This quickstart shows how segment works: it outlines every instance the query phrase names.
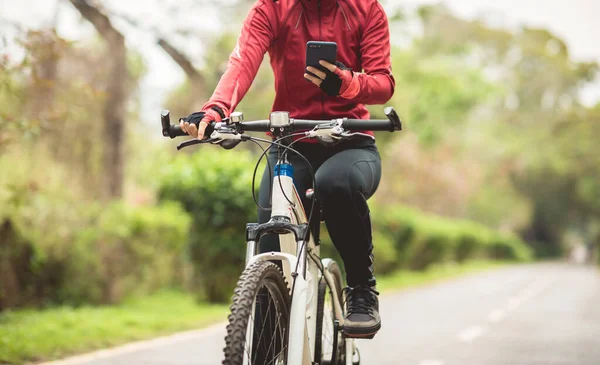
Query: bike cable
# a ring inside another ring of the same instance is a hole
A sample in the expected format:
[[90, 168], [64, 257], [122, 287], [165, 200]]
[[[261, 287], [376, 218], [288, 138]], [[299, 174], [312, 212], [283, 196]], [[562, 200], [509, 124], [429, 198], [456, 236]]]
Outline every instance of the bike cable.
[[[309, 138], [311, 137], [304, 137], [292, 142], [289, 146], [286, 146], [277, 142], [284, 138], [282, 138], [275, 141], [269, 141], [265, 139], [254, 137], [250, 137], [250, 140], [253, 140], [271, 144], [271, 146], [263, 151], [263, 153], [260, 158], [261, 160], [268, 150], [273, 146], [278, 146], [284, 148], [286, 152], [290, 151], [296, 154], [302, 158], [307, 164], [313, 181], [313, 191], [316, 186], [315, 178], [315, 174], [309, 160], [303, 155], [298, 151], [292, 148], [291, 149], [291, 145], [303, 139]], [[299, 260], [296, 262], [296, 266], [292, 274], [294, 279], [292, 284], [291, 293], [291, 298], [292, 300], [296, 282], [296, 278], [298, 274], [298, 269], [300, 261]], [[312, 218], [313, 213], [315, 204], [314, 198], [311, 203], [311, 207], [308, 219], [309, 225]], [[300, 252], [302, 252], [308, 240], [308, 237], [304, 237], [302, 246], [300, 248]], [[281, 187], [281, 181], [279, 181], [280, 185]], [[258, 168], [256, 166], [255, 170]], [[286, 136], [285, 138], [290, 136]], [[291, 203], [291, 201], [287, 200]]]
[[[265, 210], [269, 210], [269, 208], [262, 207], [257, 201], [254, 188], [256, 179], [256, 172], [260, 163], [260, 162], [270, 149], [274, 146], [278, 146], [284, 148], [286, 153], [291, 151], [301, 157], [305, 161], [308, 166], [312, 180], [313, 190], [315, 190], [315, 175], [312, 166], [306, 157], [295, 149], [291, 148], [293, 144], [299, 141], [311, 137], [306, 137], [300, 138], [293, 142], [288, 146], [278, 143], [283, 139], [294, 136], [303, 136], [306, 134], [302, 133], [295, 133], [285, 137], [280, 138], [274, 141], [270, 141], [262, 138], [254, 137], [250, 137], [250, 140], [257, 142], [262, 142], [271, 144], [268, 148], [264, 149], [254, 169], [254, 173], [252, 177], [252, 195], [255, 203], [259, 209]], [[311, 221], [314, 210], [315, 203], [313, 198], [308, 217], [308, 222]], [[284, 196], [289, 203], [292, 204], [292, 202], [288, 196], [284, 192]], [[269, 162], [269, 177], [271, 180], [271, 166]], [[273, 188], [272, 183], [269, 187], [269, 192], [271, 192]], [[281, 179], [279, 179], [279, 186], [281, 189]], [[267, 162], [269, 159], [267, 156]]]
[[[253, 199], [255, 203], [259, 210], [267, 211], [271, 208], [262, 207], [259, 203], [256, 197], [255, 186], [256, 174], [262, 160], [274, 145], [273, 142], [278, 142], [282, 140], [288, 136], [281, 138], [274, 141], [270, 141], [261, 139], [255, 137], [251, 137], [250, 140], [258, 145], [263, 151], [256, 164], [254, 170], [252, 180], [252, 189]], [[272, 168], [269, 160], [267, 156], [267, 161], [269, 173], [269, 198], [272, 193]], [[261, 146], [257, 141], [258, 140], [268, 143], [270, 145], [266, 149]], [[303, 135], [305, 133], [296, 133], [290, 136]]]
[[[256, 175], [258, 168], [262, 159], [270, 148], [271, 147], [264, 148], [261, 144], [254, 140], [249, 139], [262, 149], [263, 152], [255, 166], [252, 179], [252, 194], [255, 204], [259, 210], [267, 211], [271, 209], [264, 207], [262, 207], [258, 201], [256, 195], [255, 185]], [[272, 180], [272, 169], [271, 164], [268, 158], [266, 160], [269, 173], [269, 180]], [[269, 197], [272, 193], [272, 183], [270, 183], [269, 188]]]

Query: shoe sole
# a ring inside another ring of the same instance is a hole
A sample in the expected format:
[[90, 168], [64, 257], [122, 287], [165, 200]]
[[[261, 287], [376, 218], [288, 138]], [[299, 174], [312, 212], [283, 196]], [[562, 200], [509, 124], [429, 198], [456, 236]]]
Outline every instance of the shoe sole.
[[381, 323], [377, 325], [372, 327], [366, 328], [355, 328], [351, 329], [343, 328], [343, 333], [347, 338], [368, 339], [372, 339], [377, 334], [381, 327]]

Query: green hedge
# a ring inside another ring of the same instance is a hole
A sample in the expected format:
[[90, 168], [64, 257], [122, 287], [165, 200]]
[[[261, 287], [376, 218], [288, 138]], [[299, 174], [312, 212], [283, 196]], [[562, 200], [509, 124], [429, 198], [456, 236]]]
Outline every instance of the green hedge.
[[79, 260], [69, 260], [65, 274], [69, 281], [62, 290], [62, 297], [82, 300], [87, 303], [107, 302], [112, 303], [119, 302], [128, 295], [151, 293], [161, 288], [180, 285], [184, 276], [185, 264], [184, 251], [190, 219], [188, 215], [177, 205], [172, 203], [154, 207], [132, 207], [119, 203], [115, 203], [89, 215], [89, 224], [77, 233], [69, 254], [74, 254]]
[[[532, 258], [532, 253], [528, 246], [519, 238], [514, 235], [495, 231], [474, 222], [444, 218], [426, 214], [404, 206], [373, 207], [373, 221], [374, 231], [386, 238], [378, 240], [378, 236], [374, 234], [374, 244], [377, 263], [378, 245], [388, 246], [392, 245], [396, 253], [396, 266], [385, 264], [383, 268], [375, 267], [382, 274], [394, 269], [404, 268], [420, 270], [425, 269], [433, 263], [450, 261], [461, 262], [471, 259], [479, 259], [483, 258], [503, 260], [528, 260]], [[390, 248], [382, 248], [378, 251], [389, 252]], [[389, 256], [384, 259], [389, 262]]]
[[194, 265], [195, 287], [199, 298], [217, 302], [229, 302], [234, 287], [243, 269], [246, 249], [245, 244], [245, 223], [257, 221], [256, 207], [252, 197], [251, 182], [253, 169], [256, 159], [246, 150], [226, 151], [215, 147], [201, 148], [192, 155], [180, 154], [166, 165], [162, 174], [162, 185], [159, 190], [160, 199], [178, 201], [193, 218], [193, 222], [189, 238], [189, 247], [190, 257]]
[[2, 199], [0, 213], [0, 310], [9, 308], [27, 306], [41, 306], [49, 304], [66, 304], [70, 305], [116, 303], [131, 295], [149, 293], [159, 288], [180, 283], [185, 270], [182, 250], [187, 240], [190, 218], [178, 205], [172, 203], [154, 207], [132, 207], [122, 203], [115, 203], [107, 205], [82, 203], [67, 199], [52, 192], [38, 191], [33, 192], [11, 191], [5, 188], [0, 195]]
[[[251, 175], [256, 158], [244, 150], [226, 151], [215, 148], [204, 148], [191, 155], [181, 154], [164, 167], [159, 195], [162, 200], [174, 200], [179, 202], [194, 219], [190, 235], [190, 254], [193, 262], [198, 294], [201, 298], [213, 301], [227, 302], [243, 268], [245, 255], [244, 230], [246, 223], [256, 221], [256, 208], [250, 191]], [[426, 214], [403, 206], [388, 207], [372, 206], [374, 233], [374, 251], [377, 274], [384, 274], [399, 269], [423, 270], [433, 263], [450, 261], [459, 262], [481, 258], [511, 260], [528, 260], [531, 256], [530, 249], [516, 236], [501, 234], [473, 222], [448, 219]], [[322, 254], [340, 260], [323, 226], [322, 242]]]

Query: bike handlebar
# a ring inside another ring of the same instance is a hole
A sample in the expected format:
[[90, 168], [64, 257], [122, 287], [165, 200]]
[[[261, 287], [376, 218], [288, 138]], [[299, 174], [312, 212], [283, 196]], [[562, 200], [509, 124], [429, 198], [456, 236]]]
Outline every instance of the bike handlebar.
[[[341, 118], [342, 119], [321, 120], [289, 119], [289, 125], [284, 126], [292, 131], [310, 130], [316, 127], [333, 122], [342, 121], [341, 127], [347, 130], [387, 131], [392, 132], [402, 130], [402, 122], [393, 107], [388, 107], [383, 110], [388, 119], [386, 120], [368, 120]], [[253, 131], [254, 132], [269, 132], [274, 127], [270, 120], [264, 120], [233, 123], [228, 119], [224, 119], [228, 126], [235, 126], [240, 133]], [[164, 109], [161, 114], [162, 133], [164, 137], [174, 138], [180, 136], [187, 136], [188, 134], [181, 129], [179, 125], [172, 125], [170, 121], [170, 112]], [[209, 136], [214, 130], [216, 123], [212, 122], [207, 127], [205, 131], [205, 135]]]

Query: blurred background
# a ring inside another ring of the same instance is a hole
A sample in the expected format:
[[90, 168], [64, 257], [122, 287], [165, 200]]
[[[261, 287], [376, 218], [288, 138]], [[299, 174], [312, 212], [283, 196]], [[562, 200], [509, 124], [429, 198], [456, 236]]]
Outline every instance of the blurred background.
[[[189, 328], [224, 319], [227, 304], [244, 262], [243, 226], [256, 216], [251, 191], [252, 171], [260, 150], [249, 144], [230, 151], [207, 147], [176, 153], [175, 144], [160, 137], [159, 110], [170, 109], [172, 118], [195, 112], [211, 94], [223, 71], [252, 1], [156, 0], [141, 1], [91, 0], [0, 0], [0, 364], [34, 362]], [[380, 0], [388, 15], [393, 46], [393, 69], [397, 87], [391, 102], [405, 122], [404, 132], [377, 135], [384, 166], [383, 182], [371, 203], [374, 220], [376, 272], [384, 286], [400, 287], [407, 276], [418, 282], [518, 261], [571, 259], [579, 263], [598, 264], [597, 248], [600, 243], [600, 108], [598, 26], [599, 3], [591, 0], [553, 1], [502, 1], [448, 0], [444, 2]], [[266, 57], [252, 88], [238, 109], [249, 119], [267, 117], [273, 100], [273, 76]], [[383, 106], [372, 106], [372, 117], [383, 117]], [[336, 256], [325, 233], [324, 252]]]

